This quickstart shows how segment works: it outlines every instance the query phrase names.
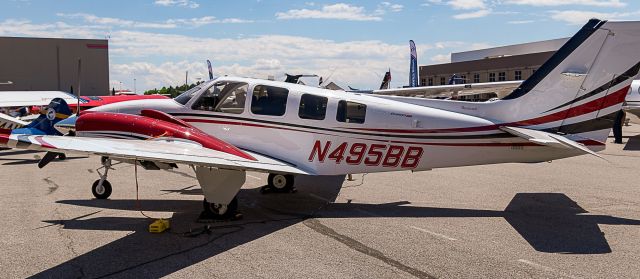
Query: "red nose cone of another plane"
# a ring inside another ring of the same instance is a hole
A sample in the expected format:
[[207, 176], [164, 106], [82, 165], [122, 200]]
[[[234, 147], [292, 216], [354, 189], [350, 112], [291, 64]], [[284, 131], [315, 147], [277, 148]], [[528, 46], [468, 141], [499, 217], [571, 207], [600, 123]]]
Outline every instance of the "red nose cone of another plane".
[[167, 114], [154, 110], [152, 114], [148, 112], [143, 116], [118, 113], [98, 112], [93, 112], [84, 114], [79, 117], [76, 122], [76, 131], [80, 133], [84, 132], [105, 133], [116, 133], [120, 136], [128, 136], [132, 138], [144, 139], [151, 138], [178, 138], [196, 142], [207, 148], [231, 154], [249, 160], [256, 160], [255, 158], [234, 146], [228, 143], [206, 133], [194, 127], [182, 125], [181, 121]]

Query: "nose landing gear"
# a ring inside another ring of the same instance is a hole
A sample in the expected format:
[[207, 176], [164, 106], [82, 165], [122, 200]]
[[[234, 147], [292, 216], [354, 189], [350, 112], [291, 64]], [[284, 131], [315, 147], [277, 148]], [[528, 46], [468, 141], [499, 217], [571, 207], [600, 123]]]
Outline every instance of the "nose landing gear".
[[[112, 191], [112, 187], [110, 183], [107, 179], [108, 172], [112, 165], [111, 159], [105, 157], [101, 158], [102, 167], [97, 169], [96, 172], [100, 175], [100, 179], [95, 181], [92, 186], [92, 193], [96, 199], [107, 199], [111, 195]], [[100, 173], [100, 169], [104, 169], [104, 174]]]

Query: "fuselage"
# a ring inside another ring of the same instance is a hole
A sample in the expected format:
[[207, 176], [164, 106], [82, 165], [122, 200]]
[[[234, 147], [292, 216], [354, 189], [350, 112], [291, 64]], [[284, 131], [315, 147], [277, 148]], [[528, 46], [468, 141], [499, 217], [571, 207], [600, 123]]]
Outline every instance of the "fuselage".
[[[309, 172], [322, 175], [407, 170], [417, 171], [443, 167], [512, 162], [539, 162], [568, 156], [570, 151], [547, 152], [548, 148], [542, 147], [498, 130], [498, 126], [489, 120], [470, 115], [379, 98], [374, 96], [334, 91], [292, 84], [253, 79], [224, 77], [201, 85], [193, 91], [171, 100], [151, 100], [123, 102], [99, 107], [92, 110], [137, 114], [143, 109], [153, 109], [165, 112], [237, 147], [288, 162]], [[228, 89], [219, 89], [216, 85], [224, 84]]]

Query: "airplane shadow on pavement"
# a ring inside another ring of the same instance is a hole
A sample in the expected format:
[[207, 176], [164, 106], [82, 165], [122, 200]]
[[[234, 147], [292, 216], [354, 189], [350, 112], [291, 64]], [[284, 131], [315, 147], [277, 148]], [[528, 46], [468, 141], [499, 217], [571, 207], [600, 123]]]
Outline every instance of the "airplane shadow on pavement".
[[[42, 156], [46, 153], [41, 151], [27, 150], [8, 150], [0, 152], [0, 161], [8, 161], [1, 165], [20, 165], [37, 164], [40, 160], [41, 154]], [[68, 156], [63, 160], [56, 159], [53, 163], [58, 162], [64, 162], [64, 160], [68, 160], [83, 159], [88, 157], [86, 156]], [[16, 158], [12, 157], [8, 158], [4, 158], [5, 156], [26, 155], [30, 154], [34, 154], [33, 158]]]
[[[151, 234], [146, 231], [150, 220], [142, 217], [99, 217], [85, 216], [68, 220], [45, 220], [52, 225], [59, 225], [66, 230], [84, 230], [125, 231], [133, 233], [35, 275], [34, 278], [68, 277], [158, 277], [167, 275], [244, 244], [311, 218], [374, 218], [378, 217], [467, 218], [504, 218], [537, 251], [548, 253], [591, 254], [611, 253], [611, 249], [598, 225], [602, 224], [619, 225], [640, 225], [640, 221], [603, 215], [591, 215], [563, 193], [517, 193], [504, 211], [410, 206], [409, 201], [380, 204], [344, 203], [331, 203], [339, 194], [342, 176], [310, 179], [296, 194], [273, 194], [261, 195], [258, 189], [243, 189], [239, 194], [240, 203], [244, 216], [242, 220], [224, 223], [212, 223], [210, 231], [202, 229], [205, 225], [194, 222], [201, 209], [201, 200], [141, 200], [141, 208], [146, 211], [164, 211], [173, 212], [171, 233]], [[62, 200], [58, 203], [88, 207], [137, 211], [136, 200]], [[196, 189], [185, 187], [185, 194], [190, 195]]]
[[627, 142], [624, 147], [623, 150], [640, 150], [640, 135], [634, 135], [636, 136], [629, 137]]

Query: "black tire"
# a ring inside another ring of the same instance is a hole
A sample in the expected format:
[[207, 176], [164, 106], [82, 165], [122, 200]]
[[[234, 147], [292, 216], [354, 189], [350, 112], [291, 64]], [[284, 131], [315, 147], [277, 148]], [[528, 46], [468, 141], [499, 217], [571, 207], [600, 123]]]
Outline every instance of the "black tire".
[[103, 187], [103, 191], [98, 192], [97, 190], [100, 180], [98, 179], [93, 183], [92, 188], [92, 193], [96, 199], [106, 199], [111, 195], [112, 191], [112, 187], [110, 183], [108, 180], [104, 180], [102, 185]]
[[66, 156], [64, 153], [60, 153], [58, 156], [58, 159], [61, 160], [66, 160], [67, 157]]
[[278, 192], [289, 192], [293, 190], [294, 180], [294, 176], [292, 175], [276, 174], [269, 174], [268, 179], [268, 186], [272, 188], [274, 190]]
[[227, 206], [225, 212], [220, 212], [221, 208], [217, 207], [212, 203], [209, 203], [205, 198], [203, 201], [203, 205], [204, 213], [209, 217], [213, 219], [230, 219], [236, 216], [238, 208], [238, 200], [235, 196], [232, 201]]

